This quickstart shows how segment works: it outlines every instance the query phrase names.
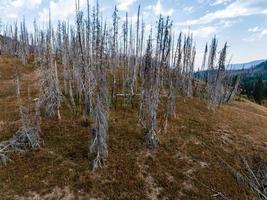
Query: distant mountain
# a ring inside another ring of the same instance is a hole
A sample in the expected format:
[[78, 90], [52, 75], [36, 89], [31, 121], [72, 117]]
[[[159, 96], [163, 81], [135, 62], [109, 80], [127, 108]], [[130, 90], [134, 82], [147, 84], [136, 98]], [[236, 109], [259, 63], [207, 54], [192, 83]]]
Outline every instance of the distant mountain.
[[266, 61], [267, 59], [263, 60], [265, 59], [261, 60], [252, 61], [247, 63], [234, 64], [230, 64], [229, 69], [231, 70], [235, 70], [248, 69], [252, 68]]
[[[261, 60], [257, 60], [246, 63], [235, 64], [231, 64], [228, 66], [226, 68], [227, 71], [231, 72], [232, 75], [236, 75], [253, 72], [257, 71], [257, 72], [261, 71], [261, 68], [257, 67], [260, 66], [265, 65], [265, 64], [267, 61], [267, 59], [263, 59]], [[196, 76], [201, 75], [201, 74], [205, 76], [207, 74], [207, 70], [203, 70], [205, 71], [198, 71], [194, 73], [195, 75]]]
[[[232, 70], [230, 67], [227, 71], [228, 75], [235, 76], [240, 76], [241, 80], [240, 79], [240, 84], [241, 94], [245, 95], [253, 100], [254, 96], [254, 92], [256, 83], [261, 79], [263, 83], [263, 88], [261, 92], [263, 93], [263, 97], [267, 99], [267, 60], [257, 60], [259, 61], [255, 61], [247, 63], [242, 64], [232, 65]], [[207, 69], [204, 71], [200, 71], [195, 73], [194, 76], [198, 78], [199, 76], [206, 77], [208, 73]]]
[[[260, 76], [262, 76], [263, 80], [267, 81], [267, 61], [265, 61], [257, 65], [247, 69], [243, 70], [243, 73], [242, 73], [244, 77], [248, 77], [253, 78], [251, 77], [258, 78]], [[238, 71], [242, 71], [240, 70], [235, 70]]]
[[254, 98], [256, 100], [254, 95], [255, 95], [256, 82], [257, 83], [258, 83], [260, 79], [262, 83], [261, 91], [260, 92], [265, 99], [267, 96], [267, 61], [266, 61], [264, 62], [263, 62], [254, 67], [252, 67], [248, 69], [241, 70], [237, 70], [231, 71], [233, 75], [241, 75], [241, 83], [240, 81], [241, 94], [243, 94], [247, 96], [252, 99]]

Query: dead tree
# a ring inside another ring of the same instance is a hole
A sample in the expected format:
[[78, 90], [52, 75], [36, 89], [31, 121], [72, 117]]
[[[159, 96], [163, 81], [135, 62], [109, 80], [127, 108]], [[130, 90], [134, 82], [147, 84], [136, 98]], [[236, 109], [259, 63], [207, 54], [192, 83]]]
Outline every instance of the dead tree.
[[206, 96], [208, 100], [210, 106], [211, 105], [216, 101], [215, 100], [214, 91], [214, 87], [216, 83], [216, 76], [215, 65], [216, 61], [217, 47], [218, 42], [216, 38], [216, 37], [212, 39], [212, 43], [211, 43], [209, 56], [208, 61], [207, 77], [206, 88]]
[[31, 111], [25, 108], [20, 105], [20, 113], [22, 124], [21, 126], [12, 137], [8, 140], [1, 142], [0, 143], [0, 163], [6, 164], [9, 159], [10, 161], [10, 158], [11, 154], [15, 152], [18, 153], [22, 153], [30, 150], [33, 149], [39, 148], [41, 144], [40, 133], [41, 133], [40, 124], [39, 111], [37, 106], [35, 115], [30, 112]]
[[175, 117], [176, 110], [175, 112], [176, 106], [176, 97], [177, 97], [175, 93], [175, 88], [173, 84], [173, 81], [171, 77], [169, 77], [169, 80], [167, 100], [165, 107], [164, 120], [164, 126], [163, 128], [165, 133], [167, 131], [168, 123], [168, 119], [172, 113], [173, 113]]
[[21, 59], [23, 64], [25, 65], [27, 63], [28, 49], [28, 45], [29, 43], [28, 38], [29, 40], [28, 35], [28, 33], [25, 22], [25, 18], [23, 18], [23, 22], [21, 24], [21, 30], [20, 41], [19, 45], [20, 43], [19, 55]]
[[61, 117], [59, 108], [60, 108], [62, 97], [62, 95], [59, 83], [58, 74], [58, 70], [56, 61], [53, 56], [52, 36], [52, 32], [51, 19], [50, 20], [49, 27], [46, 38], [46, 42], [45, 40], [41, 41], [46, 44], [42, 45], [46, 48], [42, 50], [41, 66], [40, 73], [40, 84], [41, 94], [40, 98], [41, 106], [45, 108], [45, 113], [50, 117], [57, 115], [57, 116], [60, 121]]
[[63, 45], [62, 54], [62, 58], [63, 75], [64, 89], [64, 93], [66, 96], [69, 92], [68, 87], [68, 82], [70, 78], [69, 69], [69, 36], [67, 32], [66, 23], [62, 23], [61, 28], [62, 26], [62, 37], [63, 42], [62, 47]]
[[117, 56], [118, 48], [118, 20], [119, 20], [117, 7], [115, 5], [115, 8], [113, 14], [113, 19], [112, 36], [112, 53], [111, 57], [112, 61], [112, 94], [111, 92], [112, 98], [112, 103], [116, 105], [115, 99], [117, 96], [116, 97], [117, 90], [116, 92], [117, 85], [116, 74], [116, 70], [118, 67], [118, 60]]
[[206, 63], [208, 50], [208, 45], [206, 44], [205, 46], [203, 58], [201, 68], [199, 72], [198, 73], [196, 85], [195, 88], [196, 86], [196, 96], [200, 97], [204, 97], [204, 89], [205, 89], [204, 87], [207, 80], [206, 81], [207, 76], [205, 76]]
[[[50, 69], [46, 69], [45, 68], [46, 72], [42, 72], [41, 85], [41, 98], [40, 96], [42, 108], [43, 106], [46, 114], [50, 117], [52, 117], [57, 116], [59, 120], [61, 120], [60, 109], [61, 102], [62, 98], [62, 95], [59, 84], [57, 72], [57, 64], [58, 63], [54, 62], [51, 67]], [[45, 77], [43, 76], [48, 75]]]
[[206, 96], [208, 100], [209, 104], [210, 107], [214, 108], [218, 106], [231, 100], [237, 91], [239, 83], [239, 77], [236, 77], [235, 81], [233, 82], [230, 80], [232, 79], [231, 75], [227, 75], [226, 70], [226, 66], [225, 61], [226, 63], [227, 49], [227, 44], [226, 42], [223, 48], [220, 52], [218, 62], [216, 66], [216, 60], [217, 41], [215, 37], [212, 42], [210, 52], [208, 66], [208, 71], [206, 87]]
[[183, 77], [182, 75], [183, 81], [183, 91], [184, 95], [188, 97], [192, 97], [192, 82], [194, 66], [195, 53], [195, 49], [193, 46], [193, 40], [192, 35], [188, 34], [185, 38], [184, 40], [183, 51], [183, 71], [182, 69]]
[[230, 79], [227, 80], [229, 81], [228, 84], [231, 83], [231, 80], [232, 80], [232, 85], [229, 86], [224, 98], [226, 103], [232, 101], [238, 92], [240, 81], [240, 76], [238, 75], [233, 77], [232, 78], [232, 79], [228, 80]]
[[106, 67], [104, 61], [106, 57], [105, 53], [106, 43], [106, 36], [107, 32], [106, 29], [106, 25], [102, 26], [99, 19], [99, 9], [97, 4], [95, 19], [96, 42], [94, 47], [96, 52], [95, 57], [95, 64], [94, 62], [95, 68], [96, 85], [95, 94], [95, 105], [94, 114], [95, 122], [92, 131], [92, 142], [90, 148], [90, 153], [96, 153], [96, 157], [93, 163], [93, 171], [100, 167], [103, 167], [108, 155], [108, 147], [107, 143], [108, 135], [108, 111], [109, 107], [108, 94], [106, 74]]
[[227, 44], [226, 42], [223, 48], [220, 53], [219, 57], [217, 74], [216, 75], [216, 84], [214, 90], [215, 88], [214, 95], [214, 100], [216, 105], [222, 105], [220, 104], [224, 103], [224, 96], [226, 92], [226, 84], [227, 84], [226, 80], [225, 63], [227, 51]]
[[36, 101], [35, 108], [35, 114], [31, 112], [30, 107], [27, 108], [22, 106], [22, 102], [20, 96], [20, 79], [18, 69], [16, 71], [16, 85], [17, 101], [19, 105], [20, 116], [21, 120], [21, 125], [20, 127], [12, 137], [8, 140], [1, 142], [0, 143], [0, 163], [6, 164], [9, 159], [10, 161], [10, 157], [14, 152], [18, 153], [22, 153], [28, 151], [32, 149], [39, 148], [41, 143], [40, 135], [41, 131], [40, 124], [40, 119], [39, 100]]
[[140, 39], [139, 41], [140, 33], [140, 10], [141, 8], [139, 4], [138, 10], [136, 26], [136, 33], [135, 50], [135, 58], [134, 62], [133, 77], [133, 83], [131, 85], [132, 89], [130, 90], [135, 92], [131, 95], [135, 95], [133, 94], [136, 93], [138, 85], [137, 81], [137, 77], [138, 73], [137, 73], [139, 69], [140, 55]]
[[127, 74], [127, 91], [129, 95], [128, 96], [128, 102], [131, 102], [132, 104], [132, 98], [134, 95], [134, 82], [135, 64], [135, 58], [134, 54], [135, 50], [134, 43], [135, 42], [133, 34], [133, 25], [131, 22], [130, 26], [129, 35], [128, 54], [127, 52], [128, 56], [127, 63], [128, 61], [127, 67], [128, 65]]
[[145, 139], [147, 147], [152, 149], [156, 147], [158, 143], [157, 136], [156, 138], [157, 132], [157, 112], [159, 100], [159, 69], [153, 61], [153, 56], [152, 37], [152, 33], [151, 33], [148, 40], [144, 63], [143, 72], [141, 94], [140, 110], [139, 117], [139, 121], [143, 127], [145, 132]]
[[125, 21], [123, 25], [123, 89], [124, 97], [124, 101], [126, 101], [126, 93], [128, 92], [127, 87], [128, 89], [127, 84], [128, 67], [128, 15], [126, 11]]

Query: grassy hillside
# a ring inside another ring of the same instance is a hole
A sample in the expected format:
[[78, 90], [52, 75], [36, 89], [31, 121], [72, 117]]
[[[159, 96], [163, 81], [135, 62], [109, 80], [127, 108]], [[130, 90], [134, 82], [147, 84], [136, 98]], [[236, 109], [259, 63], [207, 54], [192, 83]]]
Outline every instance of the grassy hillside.
[[[137, 124], [137, 113], [135, 108], [123, 108], [119, 102], [116, 110], [111, 110], [109, 120], [109, 155], [107, 165], [93, 174], [91, 165], [93, 158], [89, 156], [88, 161], [88, 147], [90, 142], [89, 123], [84, 122], [81, 115], [72, 116], [66, 108], [62, 107], [62, 121], [50, 119], [43, 117], [41, 126], [43, 143], [42, 148], [28, 153], [13, 156], [6, 166], [0, 165], [0, 189], [1, 199], [132, 199], [222, 199], [221, 194], [228, 199], [255, 199], [255, 195], [246, 187], [236, 180], [231, 168], [241, 172], [245, 173], [245, 168], [240, 158], [242, 156], [246, 158], [253, 169], [259, 163], [264, 163], [267, 159], [267, 109], [248, 101], [237, 101], [213, 111], [208, 109], [206, 103], [196, 98], [182, 99], [177, 100], [176, 117], [170, 120], [168, 132], [158, 132], [160, 144], [155, 151], [146, 150], [141, 129]], [[13, 58], [0, 57], [0, 141], [5, 140], [12, 136], [20, 125], [15, 89], [14, 75], [16, 66], [21, 64]], [[37, 74], [34, 65], [28, 65], [20, 69], [22, 80], [22, 97], [24, 102], [28, 102], [28, 92], [33, 98], [37, 91]], [[163, 118], [159, 117], [159, 124], [162, 125]]]

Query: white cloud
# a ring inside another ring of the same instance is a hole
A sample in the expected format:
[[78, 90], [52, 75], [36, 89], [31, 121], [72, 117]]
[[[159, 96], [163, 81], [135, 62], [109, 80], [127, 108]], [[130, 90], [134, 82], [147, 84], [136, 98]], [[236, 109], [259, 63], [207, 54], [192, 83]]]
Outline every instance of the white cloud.
[[183, 32], [189, 32], [193, 34], [193, 36], [201, 38], [207, 38], [211, 36], [216, 34], [217, 30], [217, 28], [213, 26], [208, 26], [206, 27], [202, 27], [194, 29], [184, 29]]
[[[50, 7], [52, 20], [66, 20], [70, 17], [75, 15], [76, 10], [75, 1], [73, 0], [56, 0], [58, 1], [52, 0], [54, 1], [50, 1], [49, 6]], [[43, 10], [39, 12], [39, 20], [45, 22], [47, 22], [49, 17], [49, 8], [44, 8]], [[85, 0], [80, 0], [80, 7], [81, 9], [86, 6], [87, 1]]]
[[32, 10], [38, 7], [42, 2], [42, 0], [0, 0], [0, 11], [1, 15], [6, 17], [9, 19], [14, 19], [18, 18], [19, 15], [22, 15], [23, 12], [28, 10]]
[[262, 35], [260, 36], [264, 36], [267, 35], [267, 29], [263, 29], [265, 30], [262, 30], [260, 34]]
[[36, 7], [37, 6], [41, 4], [42, 0], [15, 0], [10, 2], [11, 6], [18, 8], [25, 8], [25, 9], [29, 8], [31, 9]]
[[231, 1], [232, 0], [215, 0], [214, 2], [209, 5], [213, 6], [220, 5], [220, 4], [224, 4], [225, 5]]
[[118, 8], [119, 10], [123, 11], [127, 11], [131, 5], [132, 6], [136, 1], [137, 0], [117, 0]]
[[256, 27], [248, 29], [248, 33], [249, 32], [253, 33], [249, 36], [245, 38], [243, 38], [244, 41], [251, 42], [259, 41], [266, 37], [267, 35], [267, 28], [263, 29], [260, 28], [256, 26]]
[[193, 6], [187, 6], [189, 7], [184, 7], [183, 10], [184, 12], [191, 13], [193, 12], [194, 8]]
[[220, 20], [219, 25], [221, 28], [227, 28], [231, 27], [235, 24], [241, 21], [239, 20], [226, 20], [222, 19], [224, 20]]
[[181, 22], [177, 24], [180, 25], [184, 25], [188, 26], [189, 25], [208, 24], [221, 19], [229, 19], [246, 16], [256, 15], [263, 14], [267, 14], [267, 8], [262, 8], [264, 7], [257, 6], [257, 3], [263, 2], [263, 0], [253, 0], [255, 1], [247, 0], [236, 0], [236, 1], [230, 4], [223, 9], [213, 12], [207, 14], [197, 19], [189, 20], [185, 22]]
[[256, 27], [250, 28], [247, 30], [250, 32], [256, 32], [260, 31], [260, 29], [257, 25]]
[[193, 31], [193, 35], [198, 36], [196, 37], [207, 38], [210, 36], [215, 34], [216, 32], [216, 28], [211, 26], [207, 27], [205, 27], [197, 29]]
[[155, 5], [151, 5], [146, 7], [145, 10], [151, 10], [153, 11], [155, 15], [160, 15], [160, 14], [164, 16], [172, 16], [175, 10], [173, 8], [169, 9], [164, 8], [161, 3], [161, 0], [157, 0], [157, 3]]
[[15, 0], [11, 1], [9, 1], [10, 3], [8, 4], [14, 8], [32, 9], [41, 4], [42, 2], [42, 0]]

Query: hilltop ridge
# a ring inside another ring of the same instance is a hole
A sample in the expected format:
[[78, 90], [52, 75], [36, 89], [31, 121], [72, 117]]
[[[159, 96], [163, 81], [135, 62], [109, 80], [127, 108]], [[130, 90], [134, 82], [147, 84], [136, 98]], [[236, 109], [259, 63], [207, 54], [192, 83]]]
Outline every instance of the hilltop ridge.
[[267, 59], [262, 59], [260, 60], [256, 60], [245, 63], [230, 64], [229, 67], [230, 70], [237, 70], [250, 69], [257, 66], [258, 65], [262, 63], [267, 61]]

